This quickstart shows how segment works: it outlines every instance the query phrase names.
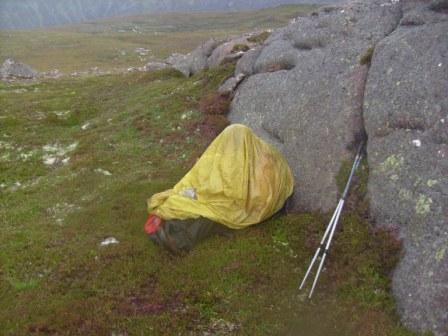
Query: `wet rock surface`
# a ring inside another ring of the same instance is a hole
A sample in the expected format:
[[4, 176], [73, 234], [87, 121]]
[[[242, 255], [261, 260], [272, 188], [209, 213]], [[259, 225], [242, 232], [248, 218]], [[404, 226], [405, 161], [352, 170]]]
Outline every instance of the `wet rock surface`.
[[419, 5], [406, 11], [399, 27], [376, 47], [367, 83], [364, 110], [366, 130], [369, 136], [368, 150], [370, 171], [369, 194], [372, 215], [379, 225], [397, 228], [404, 242], [405, 254], [393, 276], [393, 289], [403, 321], [407, 326], [417, 330], [432, 330], [435, 335], [448, 335], [448, 171], [448, 28], [447, 15], [442, 16], [429, 5]]
[[[374, 1], [362, 3], [355, 2], [343, 7], [325, 7], [314, 15], [304, 18], [300, 18], [287, 27], [275, 32], [266, 42], [255, 62], [252, 60], [254, 74], [241, 84], [234, 99], [230, 116], [231, 121], [247, 124], [267, 140], [277, 145], [288, 159], [296, 178], [295, 210], [321, 210], [328, 211], [334, 207], [338, 194], [335, 177], [343, 160], [352, 160], [352, 146], [356, 139], [363, 136], [362, 107], [364, 87], [367, 74], [367, 65], [360, 65], [360, 56], [391, 32], [398, 25], [401, 15], [399, 5], [390, 2], [387, 6], [381, 6], [382, 2]], [[244, 66], [250, 70], [251, 66]]]

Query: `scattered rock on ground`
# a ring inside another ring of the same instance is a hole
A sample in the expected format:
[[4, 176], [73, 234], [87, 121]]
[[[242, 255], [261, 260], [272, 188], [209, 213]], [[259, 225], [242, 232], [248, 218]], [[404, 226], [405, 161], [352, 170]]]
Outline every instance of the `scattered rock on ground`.
[[95, 172], [106, 176], [112, 176], [112, 173], [108, 171], [101, 168], [97, 168], [96, 170], [95, 168]]
[[6, 59], [3, 64], [0, 68], [0, 78], [5, 79], [32, 79], [38, 77], [38, 73], [28, 65], [16, 61], [12, 59]]
[[144, 71], [153, 71], [162, 70], [172, 66], [167, 63], [161, 62], [148, 62], [144, 67]]
[[41, 77], [46, 78], [57, 79], [62, 77], [65, 75], [61, 71], [57, 69], [54, 69], [49, 71], [41, 73]]
[[68, 164], [71, 158], [66, 155], [73, 151], [77, 148], [78, 144], [77, 142], [74, 143], [67, 146], [63, 146], [59, 144], [51, 144], [43, 146], [42, 150], [43, 150], [44, 154], [42, 157], [43, 163], [48, 166], [52, 166], [58, 164]]
[[119, 241], [114, 237], [110, 237], [108, 238], [107, 238], [100, 243], [100, 246], [106, 246], [110, 245], [119, 244]]

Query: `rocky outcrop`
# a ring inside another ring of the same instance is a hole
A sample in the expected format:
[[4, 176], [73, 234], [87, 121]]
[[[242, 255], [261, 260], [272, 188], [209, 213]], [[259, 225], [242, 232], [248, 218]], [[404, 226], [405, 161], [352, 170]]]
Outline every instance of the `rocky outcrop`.
[[297, 184], [293, 202], [295, 210], [309, 210], [328, 211], [335, 206], [338, 194], [335, 177], [343, 161], [353, 158], [352, 146], [362, 138], [368, 138], [368, 160], [370, 172], [368, 187], [372, 218], [378, 225], [396, 229], [404, 243], [404, 255], [393, 275], [393, 291], [402, 320], [410, 328], [419, 331], [431, 331], [437, 336], [448, 336], [448, 99], [448, 0], [369, 1], [351, 1], [345, 6], [326, 6], [307, 18], [299, 18], [285, 28], [275, 31], [265, 44], [246, 53], [237, 64], [235, 75], [247, 75], [236, 91], [230, 114], [231, 121], [249, 125], [261, 136], [277, 146], [285, 155], [294, 171]]
[[12, 59], [6, 59], [0, 69], [0, 79], [32, 79], [37, 77], [38, 73], [29, 66], [23, 63], [17, 62]]
[[247, 39], [252, 35], [244, 35], [240, 37], [234, 38], [219, 45], [213, 52], [210, 56], [208, 60], [208, 67], [217, 67], [226, 60], [230, 58], [230, 60], [240, 58], [245, 52], [251, 48], [256, 46], [256, 43], [251, 42]]
[[208, 60], [211, 55], [216, 47], [222, 43], [214, 39], [210, 39], [190, 53], [186, 55], [180, 54], [174, 54], [165, 61], [176, 69], [181, 72], [187, 77], [200, 71], [204, 69], [208, 66]]
[[363, 136], [362, 108], [364, 87], [367, 74], [367, 65], [360, 65], [360, 57], [379, 41], [393, 31], [401, 19], [400, 6], [394, 2], [382, 7], [382, 1], [366, 1], [366, 3], [352, 3], [344, 7], [324, 7], [317, 14], [304, 18], [300, 18], [286, 28], [274, 33], [263, 48], [243, 57], [237, 67], [238, 72], [255, 73], [241, 84], [234, 99], [230, 115], [231, 121], [249, 125], [267, 140], [277, 145], [288, 159], [294, 171], [296, 180], [295, 209], [328, 211], [334, 207], [338, 194], [335, 178], [342, 161], [352, 159], [351, 147], [355, 140]]
[[187, 77], [199, 72], [207, 68], [213, 68], [227, 62], [235, 62], [247, 53], [250, 53], [263, 42], [254, 42], [250, 40], [256, 33], [251, 34], [246, 34], [223, 41], [218, 41], [212, 38], [188, 54], [174, 54], [167, 58], [166, 62], [174, 68], [181, 72]]
[[406, 325], [417, 330], [432, 330], [435, 335], [448, 335], [448, 16], [437, 9], [443, 3], [439, 1], [437, 6], [418, 5], [406, 7], [400, 26], [389, 36], [380, 42], [375, 49], [367, 83], [364, 107], [365, 126], [369, 137], [368, 147], [370, 174], [369, 192], [372, 215], [380, 225], [398, 228], [404, 243], [405, 254], [393, 276], [393, 287], [400, 312]]

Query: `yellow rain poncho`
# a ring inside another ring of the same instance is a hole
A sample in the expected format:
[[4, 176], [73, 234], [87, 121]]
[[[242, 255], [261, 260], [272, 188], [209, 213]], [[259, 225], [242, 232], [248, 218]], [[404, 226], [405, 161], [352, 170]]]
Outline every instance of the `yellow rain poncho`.
[[214, 140], [194, 166], [172, 189], [153, 195], [148, 201], [149, 214], [154, 214], [165, 220], [178, 219], [182, 220], [200, 217], [204, 217], [233, 229], [240, 229], [261, 222], [274, 214], [282, 208], [287, 198], [292, 194], [294, 184], [292, 172], [283, 156], [274, 148], [259, 138], [248, 128], [242, 125], [236, 124], [228, 127]]

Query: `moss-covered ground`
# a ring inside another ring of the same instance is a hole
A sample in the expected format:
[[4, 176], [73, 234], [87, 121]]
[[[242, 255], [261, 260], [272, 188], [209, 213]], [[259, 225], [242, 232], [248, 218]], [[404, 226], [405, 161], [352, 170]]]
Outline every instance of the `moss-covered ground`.
[[[315, 335], [414, 336], [399, 324], [390, 290], [390, 273], [400, 253], [400, 245], [385, 232], [372, 230], [356, 207], [348, 207], [313, 300], [306, 300], [306, 292], [298, 292], [298, 285], [331, 214], [308, 214], [284, 215], [226, 237], [217, 236], [201, 243], [189, 254], [174, 257], [152, 244], [145, 235], [142, 227], [146, 217], [146, 199], [154, 193], [170, 188], [192, 165], [216, 133], [226, 123], [199, 112], [201, 97], [208, 97], [232, 71], [231, 65], [186, 79], [174, 71], [61, 80], [27, 84], [0, 84], [0, 334], [5, 335]], [[367, 172], [365, 166], [353, 192], [362, 196]], [[100, 246], [107, 237], [115, 237], [120, 244]]]

